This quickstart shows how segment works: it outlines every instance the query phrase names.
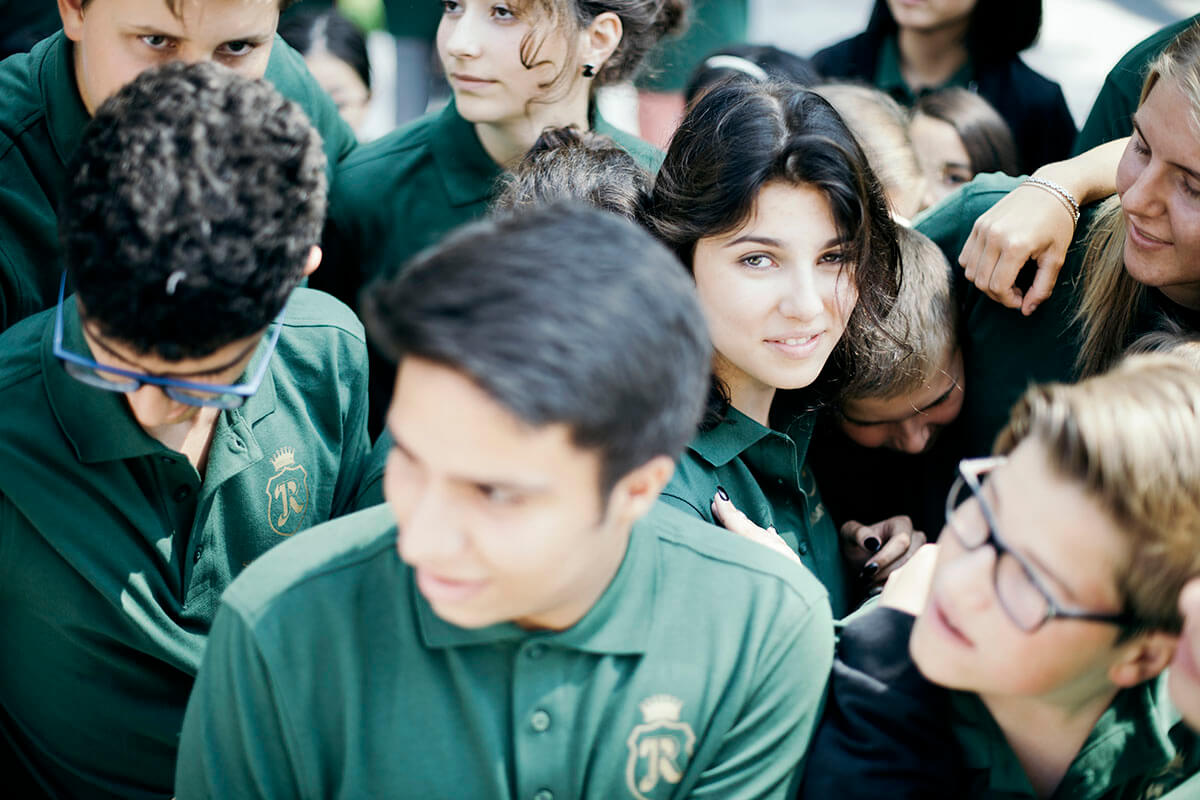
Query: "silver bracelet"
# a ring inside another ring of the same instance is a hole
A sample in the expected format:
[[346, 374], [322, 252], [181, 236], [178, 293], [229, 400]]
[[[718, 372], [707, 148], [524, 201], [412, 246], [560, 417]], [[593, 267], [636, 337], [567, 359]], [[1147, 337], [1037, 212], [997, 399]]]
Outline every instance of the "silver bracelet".
[[1073, 224], [1077, 225], [1080, 215], [1080, 210], [1078, 202], [1070, 192], [1058, 183], [1042, 178], [1030, 175], [1023, 183], [1031, 184], [1051, 193], [1061, 201], [1073, 218]]

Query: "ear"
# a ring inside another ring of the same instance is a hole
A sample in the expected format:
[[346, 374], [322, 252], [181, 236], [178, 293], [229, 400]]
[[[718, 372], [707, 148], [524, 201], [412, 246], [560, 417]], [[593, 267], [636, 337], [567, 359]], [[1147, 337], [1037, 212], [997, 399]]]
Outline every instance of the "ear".
[[653, 458], [628, 473], [617, 482], [609, 496], [609, 517], [622, 528], [627, 528], [647, 513], [658, 499], [661, 492], [674, 473], [675, 462], [664, 454]]
[[308, 277], [317, 269], [321, 262], [323, 254], [319, 246], [313, 245], [310, 250], [303, 272], [303, 277]]
[[83, 15], [82, 0], [57, 0], [58, 7], [65, 35], [73, 42], [79, 42], [82, 38]]
[[1178, 635], [1161, 632], [1153, 632], [1141, 635], [1121, 646], [1119, 656], [1109, 669], [1108, 676], [1115, 685], [1122, 688], [1131, 687], [1157, 676], [1165, 669], [1172, 659], [1178, 642]]
[[598, 72], [612, 55], [620, 43], [623, 33], [623, 27], [620, 19], [615, 13], [605, 12], [598, 15], [581, 34], [582, 40], [579, 52], [581, 64], [593, 64]]

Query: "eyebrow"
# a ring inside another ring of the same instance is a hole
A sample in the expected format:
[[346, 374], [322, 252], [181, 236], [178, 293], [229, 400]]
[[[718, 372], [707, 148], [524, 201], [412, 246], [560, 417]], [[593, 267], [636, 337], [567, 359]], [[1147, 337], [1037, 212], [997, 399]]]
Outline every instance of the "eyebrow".
[[[181, 39], [186, 38], [183, 34], [170, 32], [158, 26], [139, 24], [128, 25], [128, 30], [135, 35], [156, 35], [174, 39]], [[228, 42], [238, 42], [242, 41], [262, 43], [273, 39], [274, 32], [260, 31], [243, 35], [236, 35], [223, 41]]]
[[914, 408], [913, 413], [901, 418], [885, 420], [863, 421], [854, 418], [842, 412], [843, 419], [855, 425], [866, 427], [893, 424], [907, 420], [916, 414], [924, 413], [946, 401], [954, 390], [958, 388], [958, 382], [954, 381], [947, 390], [931, 402], [920, 408]]
[[[739, 237], [727, 243], [724, 247], [730, 248], [747, 243], [761, 244], [767, 246], [783, 249], [784, 245], [782, 241], [774, 238], [753, 234], [748, 234]], [[826, 250], [841, 244], [841, 240], [835, 237], [827, 241], [821, 248], [821, 250]]]
[[[178, 378], [201, 377], [215, 375], [226, 371], [233, 367], [258, 346], [259, 339], [252, 342], [234, 358], [225, 364], [211, 369], [188, 372], [176, 372], [154, 373], [144, 372], [145, 375], [161, 378]], [[125, 364], [136, 367], [140, 366], [109, 346], [98, 336], [89, 332], [91, 340], [107, 353], [121, 360]]]
[[[1177, 162], [1168, 161], [1167, 164], [1188, 174], [1196, 180], [1200, 182], [1200, 171], [1194, 170]], [[1133, 129], [1149, 148], [1149, 143], [1142, 129], [1137, 121], [1136, 116], [1132, 120]]]
[[[484, 478], [465, 476], [455, 476], [452, 481], [476, 486], [484, 486], [526, 495], [534, 495], [545, 492], [549, 487], [545, 485], [523, 484], [505, 480], [491, 480]], [[389, 422], [386, 427], [393, 448], [399, 451], [408, 459], [417, 463], [423, 463], [410, 448], [405, 445], [394, 425]]]

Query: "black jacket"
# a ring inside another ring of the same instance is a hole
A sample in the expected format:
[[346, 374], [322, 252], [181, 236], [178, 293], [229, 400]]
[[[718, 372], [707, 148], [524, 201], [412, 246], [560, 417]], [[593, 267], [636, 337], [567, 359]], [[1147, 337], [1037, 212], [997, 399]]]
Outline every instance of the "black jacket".
[[[1009, 124], [1018, 148], [1021, 170], [1027, 174], [1046, 163], [1065, 159], [1071, 155], [1076, 133], [1076, 127], [1059, 85], [1035, 71], [1015, 55], [1005, 60], [975, 64], [975, 74], [971, 88], [990, 103]], [[825, 78], [873, 82], [881, 43], [877, 35], [865, 32], [819, 51], [812, 59], [815, 67]]]
[[823, 717], [806, 760], [807, 765], [799, 797], [805, 800], [942, 800], [962, 800], [967, 779], [960, 766], [959, 747], [949, 727], [949, 692], [923, 678], [909, 656], [908, 644], [915, 618], [893, 609], [877, 608], [846, 625], [839, 639]]

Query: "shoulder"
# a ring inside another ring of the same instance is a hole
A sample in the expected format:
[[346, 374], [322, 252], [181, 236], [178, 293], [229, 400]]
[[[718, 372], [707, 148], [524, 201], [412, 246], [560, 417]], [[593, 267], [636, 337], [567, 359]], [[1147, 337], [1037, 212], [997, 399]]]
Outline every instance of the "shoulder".
[[403, 169], [429, 156], [430, 150], [442, 112], [435, 111], [427, 114], [379, 138], [358, 146], [342, 165], [342, 172], [353, 171], [363, 174], [372, 169], [386, 169], [389, 173]]
[[1037, 106], [1054, 105], [1061, 105], [1065, 107], [1065, 101], [1060, 84], [1035, 70], [1026, 63], [1019, 56], [1015, 55], [1009, 59], [981, 68], [979, 78], [981, 93], [984, 93], [984, 85], [988, 75], [994, 75], [999, 80], [1008, 84], [1011, 91], [1016, 92], [1021, 102], [1027, 106], [1033, 106], [1031, 113], [1035, 111]]
[[365, 334], [362, 322], [358, 318], [345, 304], [327, 293], [303, 287], [297, 287], [289, 299], [282, 323], [286, 329], [301, 330], [324, 329], [347, 336], [361, 342], [365, 342]]
[[956, 264], [959, 253], [969, 234], [976, 219], [1020, 184], [1020, 179], [998, 173], [978, 175], [968, 184], [919, 216], [915, 222], [915, 228], [930, 238], [941, 247], [952, 264]]
[[632, 134], [615, 127], [606, 125], [603, 132], [610, 136], [618, 145], [632, 156], [637, 163], [653, 175], [660, 168], [665, 154], [652, 144]]
[[789, 605], [798, 610], [801, 615], [827, 617], [832, 631], [832, 618], [825, 589], [809, 570], [762, 545], [731, 534], [665, 503], [659, 501], [648, 515], [637, 523], [639, 535], [651, 535], [656, 537], [664, 575], [688, 575], [688, 580], [676, 583], [676, 589], [696, 594], [695, 603], [702, 604], [712, 601], [714, 586], [721, 586], [719, 603], [726, 607], [732, 603], [741, 603], [753, 613], [777, 613]]
[[51, 37], [35, 46], [30, 52], [13, 55], [0, 62], [0, 97], [4, 98], [3, 109], [0, 113], [0, 160], [10, 155], [15, 140], [44, 118], [45, 107], [40, 88], [40, 73], [55, 40]]
[[1139, 80], [1144, 74], [1149, 63], [1163, 51], [1169, 43], [1190, 26], [1200, 21], [1200, 13], [1165, 27], [1138, 43], [1123, 56], [1109, 73], [1110, 77], [1116, 74], [1128, 73], [1136, 75]]
[[[268, 551], [250, 564], [225, 592], [223, 603], [232, 608], [252, 628], [275, 617], [292, 617], [323, 605], [328, 598], [346, 593], [354, 594], [364, 577], [374, 570], [397, 568], [399, 559], [395, 547], [395, 521], [388, 506], [381, 505], [323, 523], [300, 533]], [[350, 607], [335, 603], [340, 612], [348, 612]]]
[[[11, 396], [32, 385], [39, 385], [42, 371], [42, 342], [53, 319], [54, 309], [32, 315], [0, 333], [0, 397]], [[14, 414], [6, 414], [5, 417], [11, 419]]]
[[878, 39], [864, 32], [834, 44], [817, 52], [812, 59], [814, 66], [821, 75], [828, 78], [844, 78], [855, 77], [869, 80], [874, 77], [875, 65], [879, 44]]

